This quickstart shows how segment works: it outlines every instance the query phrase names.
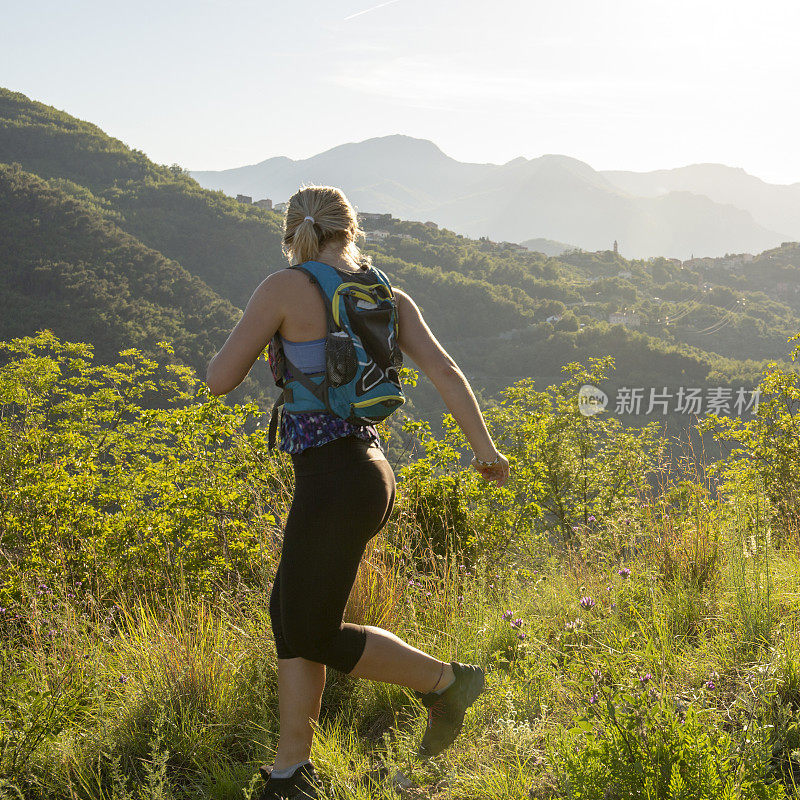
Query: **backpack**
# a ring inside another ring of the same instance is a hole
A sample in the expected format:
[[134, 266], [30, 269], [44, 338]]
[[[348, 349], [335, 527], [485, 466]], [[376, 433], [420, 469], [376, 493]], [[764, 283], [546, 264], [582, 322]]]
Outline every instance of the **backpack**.
[[[268, 357], [273, 377], [282, 394], [273, 406], [269, 429], [269, 450], [275, 446], [279, 406], [289, 412], [325, 411], [355, 424], [366, 425], [384, 420], [406, 400], [398, 372], [403, 362], [398, 340], [398, 314], [393, 292], [387, 276], [375, 266], [358, 273], [344, 273], [325, 263], [309, 261], [291, 268], [305, 273], [320, 292], [326, 311], [327, 331], [325, 339], [326, 368], [324, 372], [304, 374], [285, 355], [280, 334], [276, 333], [268, 345]], [[291, 376], [285, 372], [288, 366]]]

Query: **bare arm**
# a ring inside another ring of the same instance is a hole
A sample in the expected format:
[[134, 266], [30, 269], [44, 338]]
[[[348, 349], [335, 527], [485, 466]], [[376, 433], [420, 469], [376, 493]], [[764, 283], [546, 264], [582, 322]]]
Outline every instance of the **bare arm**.
[[432, 382], [463, 431], [476, 457], [484, 461], [492, 461], [500, 454], [500, 462], [492, 467], [482, 467], [472, 462], [485, 479], [494, 480], [502, 487], [508, 476], [508, 461], [497, 450], [486, 427], [483, 417], [468, 381], [458, 366], [437, 340], [425, 322], [419, 309], [410, 296], [394, 288], [398, 311], [399, 346]]
[[206, 382], [213, 395], [223, 395], [233, 390], [242, 382], [263, 350], [279, 328], [283, 321], [284, 313], [281, 297], [282, 278], [276, 272], [264, 280], [255, 290], [248, 303], [243, 315], [220, 350], [212, 359], [208, 366]]

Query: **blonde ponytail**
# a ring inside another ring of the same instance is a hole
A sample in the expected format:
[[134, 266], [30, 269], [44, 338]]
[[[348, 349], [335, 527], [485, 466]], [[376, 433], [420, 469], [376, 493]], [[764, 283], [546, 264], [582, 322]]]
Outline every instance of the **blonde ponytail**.
[[361, 253], [356, 243], [357, 236], [363, 236], [363, 232], [359, 227], [355, 211], [341, 190], [335, 187], [311, 185], [303, 187], [290, 198], [287, 208], [284, 223], [283, 252], [293, 266], [316, 258], [330, 241], [341, 245], [343, 254], [360, 266], [370, 266], [370, 258]]

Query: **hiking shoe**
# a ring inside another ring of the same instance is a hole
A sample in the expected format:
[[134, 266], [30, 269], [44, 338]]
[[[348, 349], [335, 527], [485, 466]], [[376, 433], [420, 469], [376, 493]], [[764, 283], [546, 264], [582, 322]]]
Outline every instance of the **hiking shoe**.
[[312, 764], [306, 763], [297, 768], [291, 776], [284, 778], [272, 778], [271, 769], [264, 764], [259, 769], [266, 783], [262, 793], [258, 796], [258, 800], [318, 800], [317, 788], [321, 783]]
[[466, 711], [483, 691], [485, 684], [485, 672], [480, 666], [450, 662], [456, 679], [441, 695], [434, 692], [426, 693], [413, 692], [428, 709], [428, 723], [418, 750], [418, 756], [425, 758], [437, 755], [449, 746], [458, 735], [462, 727]]

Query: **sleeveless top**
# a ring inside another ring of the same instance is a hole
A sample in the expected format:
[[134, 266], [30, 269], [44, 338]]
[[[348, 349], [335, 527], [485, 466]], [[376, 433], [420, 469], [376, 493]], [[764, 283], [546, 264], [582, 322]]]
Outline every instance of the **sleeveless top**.
[[[281, 415], [279, 450], [289, 453], [298, 453], [309, 447], [319, 446], [335, 439], [350, 435], [372, 442], [383, 450], [377, 430], [374, 425], [356, 425], [333, 414], [322, 411], [315, 412], [293, 413], [284, 410]], [[305, 374], [322, 373], [325, 369], [325, 338], [303, 342], [293, 342], [284, 338], [283, 342], [285, 355]], [[287, 375], [291, 378], [291, 372], [287, 369]]]

